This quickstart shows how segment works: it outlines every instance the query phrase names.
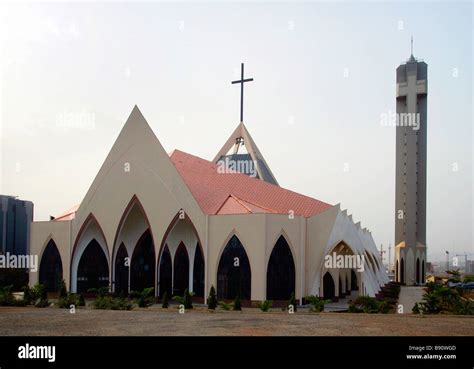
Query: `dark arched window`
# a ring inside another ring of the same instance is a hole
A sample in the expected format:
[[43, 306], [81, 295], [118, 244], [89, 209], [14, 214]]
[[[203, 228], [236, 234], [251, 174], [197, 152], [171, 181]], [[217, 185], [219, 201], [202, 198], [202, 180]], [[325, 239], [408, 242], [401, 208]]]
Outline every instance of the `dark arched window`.
[[166, 291], [169, 299], [172, 295], [172, 264], [171, 257], [169, 249], [167, 245], [165, 245], [161, 257], [159, 269], [159, 294], [162, 298]]
[[130, 287], [132, 291], [141, 291], [146, 288], [154, 287], [155, 275], [155, 257], [154, 246], [150, 230], [148, 228], [140, 238], [134, 250], [131, 263], [131, 276]]
[[77, 289], [78, 293], [88, 292], [92, 288], [96, 289], [99, 288], [109, 286], [109, 268], [106, 255], [98, 242], [94, 238], [88, 245], [81, 256], [78, 267], [77, 282]]
[[115, 293], [120, 294], [128, 294], [129, 275], [130, 259], [127, 263], [128, 254], [126, 249], [123, 243], [121, 243], [116, 256], [115, 265]]
[[356, 291], [358, 290], [357, 277], [357, 276], [354, 270], [351, 270], [351, 289], [352, 291]]
[[251, 272], [249, 260], [245, 251], [239, 239], [234, 234], [227, 244], [222, 254], [219, 262], [217, 280], [217, 294], [219, 299], [235, 299], [236, 296], [240, 296], [241, 299], [250, 300], [251, 296]]
[[184, 244], [181, 242], [178, 247], [175, 254], [173, 267], [173, 295], [183, 296], [185, 289], [187, 289], [189, 284], [189, 260], [188, 253]]
[[323, 298], [326, 299], [334, 300], [335, 298], [335, 286], [334, 281], [330, 273], [326, 272], [323, 278]]
[[282, 236], [280, 236], [272, 251], [267, 268], [267, 300], [290, 300], [291, 294], [295, 292], [295, 266], [292, 254], [286, 239]]
[[40, 264], [39, 273], [39, 283], [46, 285], [47, 292], [57, 292], [63, 277], [62, 264], [61, 258], [55, 242], [51, 239], [48, 243], [43, 253]]
[[193, 291], [196, 296], [200, 297], [204, 297], [204, 276], [205, 272], [204, 263], [204, 259], [202, 251], [199, 242], [196, 246], [196, 250], [195, 255], [193, 269]]

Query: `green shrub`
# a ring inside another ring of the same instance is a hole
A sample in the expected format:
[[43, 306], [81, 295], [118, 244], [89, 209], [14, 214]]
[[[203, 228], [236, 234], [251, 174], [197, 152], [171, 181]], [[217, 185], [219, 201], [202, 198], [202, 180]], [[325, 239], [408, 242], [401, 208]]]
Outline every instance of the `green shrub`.
[[257, 307], [259, 307], [262, 312], [268, 312], [271, 307], [273, 303], [273, 301], [269, 300], [264, 300], [264, 301], [257, 303]]
[[[85, 306], [84, 296], [68, 292], [67, 294], [66, 292], [66, 296], [62, 297], [59, 298], [57, 304], [59, 308], [64, 308], [68, 309], [72, 306], [70, 305], [79, 306]], [[82, 300], [81, 302], [81, 298], [82, 296]]]
[[119, 298], [121, 297], [115, 298], [109, 295], [107, 296], [97, 296], [96, 300], [94, 301], [93, 306], [96, 309], [119, 310], [130, 310], [133, 308], [133, 304], [127, 299], [123, 297]]
[[228, 311], [232, 309], [232, 304], [227, 303], [224, 301], [219, 301], [219, 306], [224, 310]]
[[11, 291], [13, 287], [13, 285], [9, 285], [9, 286], [0, 287], [0, 306], [12, 306], [14, 303], [14, 297]]
[[469, 274], [471, 275], [465, 275], [463, 279], [463, 283], [474, 282], [474, 274]]
[[207, 299], [207, 301], [208, 309], [215, 310], [217, 306], [217, 301], [216, 292], [214, 286], [212, 285], [210, 289], [209, 295]]
[[288, 303], [288, 306], [292, 305], [293, 307], [293, 311], [296, 312], [297, 310], [297, 304], [295, 296], [295, 293], [293, 292], [290, 297], [290, 299]]
[[185, 309], [193, 309], [193, 307], [191, 295], [188, 290], [187, 288], [184, 293], [184, 305]]
[[420, 314], [420, 308], [418, 302], [416, 302], [412, 309], [412, 313], [415, 314]]
[[233, 303], [233, 310], [236, 311], [240, 311], [242, 310], [240, 297], [241, 296], [237, 295]]
[[305, 297], [305, 299], [309, 302], [311, 306], [310, 311], [315, 312], [320, 312], [324, 311], [324, 306], [332, 301], [328, 299], [325, 300], [318, 296], [310, 295]]
[[141, 292], [131, 292], [131, 295], [137, 297], [138, 306], [144, 308], [153, 305], [155, 299], [154, 298], [153, 291], [154, 293], [154, 287], [144, 288]]
[[64, 279], [62, 279], [60, 283], [58, 294], [58, 296], [60, 299], [63, 298], [67, 298], [67, 292], [66, 285]]
[[[360, 296], [350, 303], [353, 307], [350, 312], [376, 313], [383, 312], [388, 312], [385, 302], [381, 302], [374, 298], [369, 296]], [[390, 307], [388, 305], [388, 310]]]
[[49, 306], [49, 302], [47, 298], [47, 293], [46, 286], [42, 284], [37, 283], [32, 289], [31, 292], [31, 296], [34, 300], [35, 302], [34, 306], [37, 307], [45, 307]]
[[79, 294], [78, 302], [78, 306], [86, 306], [85, 300], [83, 294]]
[[166, 308], [166, 310], [169, 306], [168, 297], [168, 295], [166, 291], [163, 295], [162, 306], [162, 308]]

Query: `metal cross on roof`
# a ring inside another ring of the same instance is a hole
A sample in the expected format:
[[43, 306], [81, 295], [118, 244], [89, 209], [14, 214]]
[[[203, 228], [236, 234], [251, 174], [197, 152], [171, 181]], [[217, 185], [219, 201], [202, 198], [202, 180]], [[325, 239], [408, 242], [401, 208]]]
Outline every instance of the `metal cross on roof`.
[[240, 83], [241, 85], [241, 94], [240, 113], [240, 122], [243, 122], [243, 103], [244, 87], [244, 83], [247, 82], [253, 81], [253, 78], [244, 79], [244, 63], [241, 63], [241, 79], [239, 80], [233, 81], [230, 83], [235, 84]]

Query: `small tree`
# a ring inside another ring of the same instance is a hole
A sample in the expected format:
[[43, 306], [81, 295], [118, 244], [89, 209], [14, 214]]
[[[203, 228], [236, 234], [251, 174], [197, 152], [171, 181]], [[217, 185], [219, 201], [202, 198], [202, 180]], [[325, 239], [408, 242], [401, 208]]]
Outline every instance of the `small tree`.
[[208, 298], [207, 297], [207, 301], [208, 309], [215, 310], [217, 306], [217, 301], [216, 292], [214, 286], [211, 286]]
[[296, 312], [297, 310], [297, 304], [295, 296], [295, 293], [293, 292], [290, 297], [290, 299], [288, 305], [289, 306], [293, 306], [293, 311]]
[[187, 288], [184, 293], [184, 301], [183, 306], [184, 304], [185, 309], [192, 309], [193, 307], [191, 296]]
[[78, 302], [78, 306], [84, 306], [86, 305], [85, 300], [83, 294], [79, 294]]
[[168, 297], [168, 295], [166, 291], [163, 296], [162, 303], [162, 308], [166, 308], [166, 310], [169, 306]]
[[67, 291], [65, 281], [66, 280], [62, 279], [59, 286], [59, 298], [63, 298], [67, 297]]
[[241, 306], [241, 302], [240, 297], [241, 296], [237, 295], [233, 303], [233, 310], [236, 311], [240, 311], [242, 310]]

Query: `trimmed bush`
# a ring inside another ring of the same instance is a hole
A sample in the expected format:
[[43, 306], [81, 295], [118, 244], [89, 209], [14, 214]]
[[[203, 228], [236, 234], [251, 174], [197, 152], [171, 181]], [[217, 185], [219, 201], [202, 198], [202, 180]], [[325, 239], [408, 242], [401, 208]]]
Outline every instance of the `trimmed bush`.
[[310, 295], [305, 297], [305, 299], [309, 302], [311, 306], [310, 311], [315, 312], [320, 312], [324, 311], [324, 306], [332, 301], [328, 299], [326, 300], [323, 299], [318, 296]]
[[168, 295], [166, 291], [163, 296], [162, 304], [162, 308], [166, 308], [166, 310], [169, 306], [168, 297]]
[[219, 305], [223, 310], [228, 311], [232, 309], [232, 304], [227, 303], [224, 301], [219, 301]]
[[237, 295], [233, 303], [233, 310], [236, 311], [240, 311], [242, 310], [240, 297], [241, 296]]
[[217, 301], [216, 292], [214, 286], [212, 285], [210, 289], [209, 295], [207, 299], [207, 301], [208, 309], [215, 310], [217, 306]]
[[63, 298], [67, 298], [67, 291], [65, 281], [63, 278], [60, 283], [58, 294], [60, 299]]
[[293, 311], [296, 312], [297, 310], [297, 304], [295, 296], [295, 293], [293, 292], [290, 297], [290, 299], [288, 303], [288, 308], [291, 304], [293, 307]]
[[257, 303], [257, 307], [259, 307], [262, 312], [268, 312], [271, 307], [273, 303], [273, 301], [269, 300], [264, 300], [264, 301]]

